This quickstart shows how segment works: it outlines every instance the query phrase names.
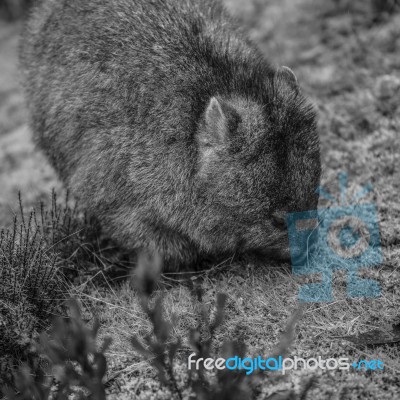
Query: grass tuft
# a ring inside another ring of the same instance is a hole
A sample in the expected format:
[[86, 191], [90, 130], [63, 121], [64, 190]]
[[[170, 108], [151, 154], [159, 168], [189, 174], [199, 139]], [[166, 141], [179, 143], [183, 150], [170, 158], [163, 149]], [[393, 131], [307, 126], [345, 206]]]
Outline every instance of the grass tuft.
[[49, 208], [41, 203], [38, 208], [26, 213], [23, 206], [21, 195], [19, 195], [19, 214], [15, 216], [12, 228], [0, 232], [0, 313], [0, 367], [0, 385], [12, 384], [11, 370], [22, 361], [32, 361], [35, 357], [31, 350], [32, 341], [49, 325], [52, 316], [62, 313], [62, 305], [68, 293], [68, 281], [78, 274], [81, 261], [86, 263], [93, 253], [86, 251], [95, 245], [89, 245], [97, 233], [97, 228], [89, 223], [76, 206], [69, 207], [68, 195], [63, 203], [58, 202], [56, 194], [53, 190]]
[[[0, 359], [4, 365], [6, 360], [12, 360], [24, 358], [30, 346], [30, 341], [46, 324], [52, 314], [56, 312], [58, 305], [57, 299], [62, 298], [63, 279], [58, 273], [59, 272], [56, 253], [47, 251], [46, 243], [34, 221], [34, 216], [32, 212], [28, 221], [19, 223], [16, 217], [12, 229], [0, 232], [0, 279], [2, 283], [0, 287], [0, 335], [2, 339], [0, 343]], [[0, 382], [4, 379], [0, 378]]]

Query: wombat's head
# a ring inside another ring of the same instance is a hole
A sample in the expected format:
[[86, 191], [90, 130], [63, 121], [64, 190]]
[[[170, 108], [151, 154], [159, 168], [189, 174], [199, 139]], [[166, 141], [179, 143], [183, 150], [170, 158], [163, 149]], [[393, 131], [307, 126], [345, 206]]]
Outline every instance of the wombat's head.
[[316, 114], [301, 94], [295, 76], [290, 69], [283, 67], [268, 85], [267, 91], [270, 99], [261, 101], [253, 98], [237, 96], [216, 96], [211, 99], [204, 114], [197, 134], [198, 150], [198, 174], [204, 209], [208, 210], [201, 230], [203, 235], [208, 237], [207, 247], [218, 248], [222, 251], [252, 252], [275, 255], [280, 258], [287, 258], [289, 253], [285, 217], [287, 212], [302, 211], [316, 209], [318, 200], [316, 190], [319, 184], [321, 168], [320, 163], [319, 141], [316, 126]]

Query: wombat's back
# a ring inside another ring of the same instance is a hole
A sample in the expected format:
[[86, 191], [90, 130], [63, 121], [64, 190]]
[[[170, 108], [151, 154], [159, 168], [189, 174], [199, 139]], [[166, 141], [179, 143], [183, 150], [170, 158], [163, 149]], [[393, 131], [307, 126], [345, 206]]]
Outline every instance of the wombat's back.
[[[213, 95], [236, 92], [262, 98], [265, 93], [265, 80], [274, 73], [256, 51], [245, 42], [218, 0], [85, 0], [42, 0], [27, 25], [21, 47], [21, 62], [35, 137], [63, 179], [69, 184], [78, 165], [86, 160], [87, 176], [97, 172], [91, 168], [107, 155], [113, 161], [128, 144], [123, 135], [129, 135], [130, 142], [150, 148], [153, 143], [156, 153], [148, 156], [166, 158], [165, 152], [179, 150], [183, 160], [191, 161], [187, 150], [193, 142], [197, 123], [209, 100]], [[178, 149], [170, 145], [176, 142]], [[79, 183], [85, 177], [80, 174]]]

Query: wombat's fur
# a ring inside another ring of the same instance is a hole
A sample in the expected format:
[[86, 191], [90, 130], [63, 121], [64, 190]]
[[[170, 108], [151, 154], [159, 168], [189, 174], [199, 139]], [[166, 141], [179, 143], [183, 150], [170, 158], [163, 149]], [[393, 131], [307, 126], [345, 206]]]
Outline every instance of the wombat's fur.
[[294, 75], [286, 68], [278, 70], [269, 65], [235, 25], [217, 0], [41, 0], [27, 25], [21, 49], [21, 62], [35, 138], [63, 180], [88, 210], [99, 218], [106, 230], [126, 248], [159, 251], [169, 269], [192, 267], [195, 261], [206, 257], [250, 253], [287, 255], [287, 235], [281, 221], [286, 211], [314, 209], [318, 200], [315, 192], [320, 176], [319, 146], [314, 112], [299, 91]]

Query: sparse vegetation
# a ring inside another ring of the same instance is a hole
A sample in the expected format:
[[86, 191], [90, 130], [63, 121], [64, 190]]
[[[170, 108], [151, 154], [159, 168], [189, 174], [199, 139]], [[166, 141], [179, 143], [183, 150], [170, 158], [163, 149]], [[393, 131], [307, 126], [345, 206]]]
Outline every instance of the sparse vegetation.
[[11, 231], [3, 230], [0, 234], [0, 277], [2, 283], [0, 287], [0, 306], [1, 310], [0, 331], [1, 340], [0, 347], [0, 359], [3, 371], [0, 384], [10, 376], [8, 369], [16, 359], [24, 358], [29, 349], [30, 341], [34, 338], [57, 309], [59, 304], [57, 300], [62, 296], [63, 276], [58, 274], [57, 253], [47, 251], [46, 243], [35, 220], [35, 215], [32, 211], [28, 221], [23, 220], [19, 224], [16, 217]]
[[[106, 400], [105, 378], [107, 370], [106, 352], [111, 342], [110, 338], [105, 339], [99, 349], [96, 344], [100, 324], [96, 319], [92, 329], [88, 328], [81, 315], [78, 304], [74, 301], [69, 301], [69, 318], [57, 318], [49, 334], [43, 333], [40, 340], [36, 345], [39, 350], [38, 356], [49, 362], [46, 369], [40, 368], [33, 370], [26, 365], [19, 368], [15, 375], [15, 391], [10, 388], [6, 390], [7, 400], [37, 400], [64, 399], [73, 394], [81, 399]], [[259, 373], [248, 377], [245, 370], [234, 372], [227, 370], [211, 374], [203, 367], [198, 371], [176, 372], [175, 367], [178, 363], [184, 364], [188, 352], [181, 339], [173, 340], [171, 332], [176, 327], [165, 319], [162, 297], [153, 298], [159, 285], [160, 263], [154, 258], [141, 256], [135, 276], [135, 285], [140, 297], [141, 306], [151, 322], [152, 330], [145, 338], [144, 344], [135, 336], [131, 337], [131, 346], [157, 371], [158, 377], [165, 389], [165, 398], [208, 400], [255, 400], [260, 393], [260, 380], [263, 375]], [[198, 358], [218, 357], [219, 355], [213, 347], [216, 330], [221, 328], [224, 319], [226, 295], [222, 294], [217, 295], [215, 314], [212, 318], [203, 302], [201, 287], [193, 286], [192, 293], [199, 305], [198, 326], [190, 330], [187, 342]], [[285, 355], [293, 341], [295, 324], [298, 318], [297, 314], [291, 321], [276, 350], [276, 354]], [[227, 358], [235, 356], [245, 357], [246, 347], [244, 343], [225, 341], [222, 347], [223, 354]], [[289, 390], [281, 399], [293, 399], [295, 394]], [[306, 384], [302, 391], [303, 399], [311, 386], [311, 384]]]
[[[189, 371], [184, 378], [178, 376], [174, 369], [177, 359], [178, 352], [182, 352], [187, 356], [188, 350], [184, 348], [182, 338], [174, 339], [171, 334], [174, 327], [170, 322], [166, 320], [164, 315], [162, 298], [158, 297], [151, 306], [151, 298], [157, 286], [158, 277], [161, 271], [159, 261], [142, 255], [139, 262], [135, 278], [136, 287], [140, 295], [141, 306], [152, 323], [152, 333], [145, 337], [145, 344], [141, 343], [140, 339], [134, 336], [130, 339], [134, 349], [144, 356], [158, 372], [159, 379], [169, 390], [174, 398], [181, 400], [185, 398], [210, 400], [225, 399], [229, 400], [250, 399], [254, 398], [250, 378], [246, 376], [245, 371], [234, 373], [227, 371], [218, 374], [213, 379], [207, 372], [204, 367], [195, 373]], [[202, 298], [202, 289], [198, 286], [192, 286], [193, 300], [199, 302], [198, 326], [189, 331], [189, 337], [186, 341], [196, 353], [196, 358], [207, 358], [213, 355], [212, 348], [216, 330], [220, 328], [223, 322], [227, 296], [221, 293], [217, 295], [215, 315], [211, 318]], [[226, 341], [223, 346], [225, 350], [231, 356], [244, 354], [245, 345]], [[182, 364], [187, 360], [180, 360]]]
[[82, 319], [78, 305], [75, 301], [70, 301], [69, 308], [70, 315], [67, 319], [57, 318], [49, 335], [43, 333], [37, 346], [40, 350], [40, 356], [46, 359], [48, 363], [46, 370], [40, 369], [33, 371], [26, 365], [19, 368], [15, 375], [15, 386], [16, 392], [9, 387], [6, 394], [8, 400], [32, 400], [67, 399], [73, 394], [75, 399], [105, 400], [105, 388], [103, 381], [106, 371], [106, 359], [104, 354], [110, 343], [110, 339], [105, 340], [99, 348], [96, 342], [99, 325], [96, 320], [92, 328], [88, 328]]
[[22, 360], [31, 360], [36, 356], [30, 351], [32, 342], [49, 323], [55, 314], [60, 314], [62, 304], [68, 292], [67, 282], [75, 277], [83, 260], [87, 266], [91, 259], [85, 255], [93, 255], [88, 239], [94, 238], [95, 226], [88, 223], [83, 214], [79, 214], [76, 206], [70, 207], [66, 198], [63, 205], [57, 201], [56, 194], [53, 190], [49, 208], [40, 202], [39, 210], [33, 209], [30, 213], [25, 212], [21, 196], [19, 196], [19, 215], [15, 216], [12, 228], [0, 231], [0, 279], [2, 283], [0, 287], [0, 309], [1, 313], [0, 328], [1, 341], [0, 346], [0, 356], [1, 368], [0, 385], [12, 382], [10, 370]]

